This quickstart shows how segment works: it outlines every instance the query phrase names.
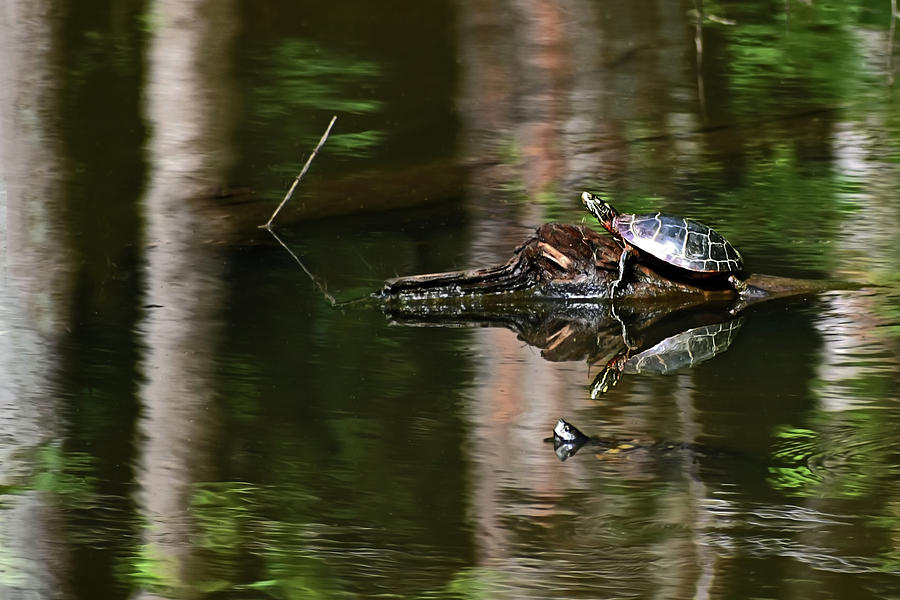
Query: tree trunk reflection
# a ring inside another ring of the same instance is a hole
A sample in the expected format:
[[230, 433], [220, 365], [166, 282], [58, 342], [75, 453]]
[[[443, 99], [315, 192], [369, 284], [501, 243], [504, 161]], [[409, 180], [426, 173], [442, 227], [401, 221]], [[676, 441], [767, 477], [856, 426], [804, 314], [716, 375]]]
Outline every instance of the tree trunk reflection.
[[176, 598], [202, 577], [205, 570], [191, 537], [194, 529], [189, 510], [194, 483], [208, 479], [217, 425], [213, 404], [214, 354], [220, 328], [218, 316], [223, 291], [221, 252], [208, 241], [217, 234], [217, 223], [199, 196], [220, 182], [230, 159], [232, 112], [232, 83], [229, 76], [229, 55], [235, 31], [235, 4], [216, 0], [158, 0], [150, 10], [157, 20], [149, 47], [145, 114], [153, 129], [149, 143], [149, 186], [143, 201], [146, 229], [145, 302], [149, 310], [140, 330], [146, 350], [142, 363], [145, 381], [139, 393], [143, 404], [138, 473], [140, 507], [149, 525], [145, 530], [148, 555], [157, 563], [155, 571], [169, 578], [161, 583]]

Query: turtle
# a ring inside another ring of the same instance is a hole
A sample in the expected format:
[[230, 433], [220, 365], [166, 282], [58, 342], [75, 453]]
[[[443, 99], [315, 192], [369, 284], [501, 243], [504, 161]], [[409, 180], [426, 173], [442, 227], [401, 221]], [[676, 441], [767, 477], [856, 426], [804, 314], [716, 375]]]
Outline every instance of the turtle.
[[626, 456], [633, 453], [648, 454], [662, 458], [668, 455], [674, 455], [683, 451], [693, 454], [715, 456], [717, 452], [694, 443], [664, 441], [642, 444], [635, 441], [629, 441], [591, 437], [584, 434], [573, 425], [560, 418], [554, 428], [552, 437], [545, 440], [553, 442], [554, 450], [558, 458], [563, 461], [573, 456], [584, 446], [592, 447], [599, 458], [603, 457]]
[[598, 196], [585, 191], [580, 198], [588, 210], [623, 248], [619, 261], [618, 277], [613, 286], [613, 292], [618, 289], [623, 280], [627, 261], [634, 254], [643, 253], [682, 270], [690, 277], [705, 277], [724, 276], [730, 285], [742, 296], [748, 293], [749, 285], [737, 275], [743, 269], [743, 260], [739, 252], [720, 234], [713, 229], [693, 219], [660, 213], [640, 214], [621, 213]]
[[553, 442], [555, 452], [560, 460], [564, 461], [578, 452], [583, 446], [588, 445], [598, 448], [600, 452], [610, 452], [615, 453], [634, 449], [638, 446], [630, 442], [624, 442], [590, 437], [584, 434], [573, 425], [560, 418], [554, 428], [552, 437], [545, 440]]

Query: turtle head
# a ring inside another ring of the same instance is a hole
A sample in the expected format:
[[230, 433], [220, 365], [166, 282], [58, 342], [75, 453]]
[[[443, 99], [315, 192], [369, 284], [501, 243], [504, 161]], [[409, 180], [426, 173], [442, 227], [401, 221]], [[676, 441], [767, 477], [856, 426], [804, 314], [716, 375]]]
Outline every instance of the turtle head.
[[598, 196], [586, 191], [581, 196], [582, 202], [588, 210], [599, 222], [606, 229], [612, 231], [612, 222], [619, 213], [613, 207]]
[[584, 443], [589, 438], [585, 435], [574, 426], [560, 418], [557, 423], [554, 429], [554, 439], [563, 443]]
[[563, 461], [577, 453], [580, 448], [590, 440], [590, 439], [573, 426], [562, 419], [559, 419], [554, 429], [554, 450], [558, 458]]

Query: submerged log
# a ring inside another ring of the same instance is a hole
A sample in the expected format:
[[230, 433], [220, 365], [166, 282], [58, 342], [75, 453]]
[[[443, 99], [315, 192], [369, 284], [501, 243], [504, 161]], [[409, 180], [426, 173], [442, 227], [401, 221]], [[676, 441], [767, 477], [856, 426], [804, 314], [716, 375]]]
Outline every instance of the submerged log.
[[[479, 269], [402, 277], [388, 280], [376, 297], [388, 302], [399, 301], [403, 303], [441, 299], [468, 298], [502, 293], [523, 292], [544, 298], [610, 300], [615, 291], [617, 302], [666, 300], [692, 304], [713, 301], [738, 300], [738, 294], [724, 278], [688, 279], [682, 271], [663, 264], [647, 264], [643, 261], [630, 261], [625, 279], [616, 291], [612, 289], [618, 275], [618, 263], [622, 248], [610, 237], [583, 226], [548, 222], [537, 229], [535, 235], [515, 249], [512, 257], [505, 264]], [[838, 287], [828, 282], [793, 279], [762, 275], [751, 275], [747, 281], [759, 291], [757, 295], [741, 300], [746, 304], [772, 298], [813, 293]]]

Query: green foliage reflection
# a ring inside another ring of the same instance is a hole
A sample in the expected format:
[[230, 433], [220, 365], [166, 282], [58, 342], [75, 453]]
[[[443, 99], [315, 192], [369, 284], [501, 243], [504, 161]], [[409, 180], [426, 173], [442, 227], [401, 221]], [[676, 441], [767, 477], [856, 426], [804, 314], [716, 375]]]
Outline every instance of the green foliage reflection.
[[279, 493], [277, 499], [273, 490], [239, 482], [197, 484], [192, 499], [191, 508], [198, 531], [198, 546], [202, 549], [208, 568], [204, 579], [194, 585], [206, 592], [251, 590], [276, 598], [333, 598], [337, 589], [325, 563], [312, 548], [310, 533], [302, 523], [290, 524], [275, 517], [276, 506], [288, 506], [305, 514], [313, 498], [298, 491], [289, 494]]
[[296, 114], [299, 109], [360, 114], [377, 111], [381, 106], [381, 102], [370, 98], [361, 97], [360, 91], [364, 91], [379, 74], [377, 65], [370, 62], [328, 55], [323, 48], [304, 40], [289, 39], [281, 41], [269, 50], [269, 60], [265, 62], [254, 89], [257, 98], [256, 111], [262, 117]]
[[[748, 118], [755, 119], [763, 112], [777, 114], [785, 108], [795, 111], [804, 98], [813, 106], [832, 105], [860, 97], [874, 81], [874, 73], [868, 71], [860, 53], [857, 28], [860, 8], [847, 3], [830, 4], [817, 2], [792, 13], [777, 11], [773, 19], [760, 22], [748, 13], [738, 26], [720, 29], [728, 40], [728, 69], [735, 101]], [[824, 28], [829, 29], [828, 44], [822, 44]]]
[[[307, 132], [304, 120], [288, 119], [284, 117], [324, 113], [361, 115], [375, 113], [382, 108], [382, 102], [374, 98], [373, 89], [380, 75], [380, 67], [375, 63], [327, 53], [327, 49], [307, 41], [295, 39], [283, 39], [266, 50], [266, 60], [261, 61], [262, 68], [255, 74], [252, 89], [254, 113], [257, 118], [287, 123], [288, 129], [299, 128], [286, 137], [312, 144], [313, 134]], [[383, 133], [374, 130], [342, 133], [339, 128], [329, 139], [328, 151], [348, 155], [362, 155], [382, 141]], [[341, 124], [346, 132], [347, 120], [342, 119]]]
[[900, 471], [900, 467], [896, 464], [891, 435], [892, 427], [873, 411], [860, 411], [840, 414], [843, 419], [850, 418], [850, 423], [830, 423], [820, 431], [786, 426], [775, 433], [779, 445], [773, 453], [773, 464], [769, 469], [769, 483], [775, 488], [796, 496], [813, 496], [839, 498], [859, 498], [870, 497], [879, 490], [892, 487]]
[[458, 598], [466, 600], [479, 600], [493, 598], [505, 588], [512, 588], [509, 578], [503, 571], [487, 568], [471, 568], [461, 570], [453, 580], [448, 584], [445, 594], [438, 594], [437, 597], [443, 597]]

